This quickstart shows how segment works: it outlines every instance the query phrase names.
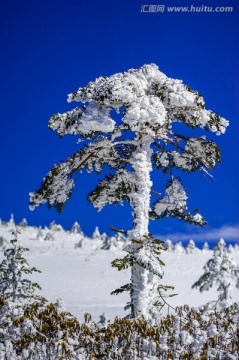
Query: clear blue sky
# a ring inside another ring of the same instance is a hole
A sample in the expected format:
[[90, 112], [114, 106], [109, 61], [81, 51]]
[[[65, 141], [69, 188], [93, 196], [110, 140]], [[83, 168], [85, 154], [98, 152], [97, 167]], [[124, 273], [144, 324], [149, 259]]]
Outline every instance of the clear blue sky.
[[[29, 198], [28, 193], [38, 188], [42, 180], [53, 164], [63, 160], [78, 148], [75, 137], [66, 137], [61, 140], [47, 128], [48, 120], [53, 113], [66, 111], [75, 105], [66, 103], [67, 94], [101, 75], [109, 75], [148, 63], [155, 63], [170, 77], [182, 79], [188, 85], [203, 94], [208, 108], [230, 120], [230, 126], [224, 136], [214, 138], [221, 148], [223, 164], [217, 166], [214, 172], [215, 180], [210, 180], [199, 174], [187, 175], [184, 179], [192, 208], [198, 207], [210, 224], [204, 229], [205, 233], [223, 228], [238, 229], [238, 156], [239, 112], [238, 108], [239, 12], [239, 3], [235, 0], [222, 1], [210, 0], [203, 1], [183, 0], [109, 0], [21, 1], [14, 0], [10, 2], [1, 2], [0, 17], [1, 50], [0, 65], [1, 77], [0, 87], [1, 104], [0, 155], [1, 159], [0, 194], [0, 217], [7, 221], [13, 212], [17, 223], [25, 216], [30, 224], [45, 225], [54, 220], [68, 229], [76, 219], [80, 224], [84, 232], [89, 236], [98, 224], [101, 231], [106, 231], [109, 225], [130, 230], [132, 221], [129, 207], [109, 206], [99, 213], [86, 200], [87, 193], [96, 186], [97, 176], [84, 174], [79, 176], [77, 186], [72, 198], [67, 204], [63, 213], [59, 216], [54, 209], [48, 210], [46, 206], [41, 207], [32, 212], [28, 208]], [[140, 9], [142, 4], [189, 5], [234, 6], [233, 13], [141, 13]], [[196, 228], [187, 226], [176, 219], [152, 223], [150, 230], [156, 234], [195, 232]], [[165, 182], [160, 173], [156, 187], [160, 188]]]

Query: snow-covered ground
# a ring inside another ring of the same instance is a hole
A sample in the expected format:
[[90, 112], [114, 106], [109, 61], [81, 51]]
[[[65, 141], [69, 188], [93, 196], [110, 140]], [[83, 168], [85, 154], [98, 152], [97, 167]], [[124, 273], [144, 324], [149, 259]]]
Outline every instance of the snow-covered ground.
[[[126, 254], [122, 250], [122, 242], [108, 250], [101, 249], [103, 242], [100, 238], [93, 239], [61, 230], [50, 231], [54, 238], [50, 240], [44, 240], [50, 229], [43, 229], [39, 238], [39, 227], [20, 227], [19, 238], [26, 247], [31, 250], [25, 255], [31, 265], [37, 268], [43, 272], [31, 277], [42, 286], [42, 293], [49, 301], [54, 302], [59, 298], [63, 299], [67, 310], [82, 320], [84, 312], [91, 313], [95, 321], [99, 321], [99, 316], [104, 312], [107, 318], [112, 319], [116, 316], [125, 316], [124, 306], [129, 299], [126, 294], [115, 296], [109, 295], [112, 291], [128, 282], [130, 277], [130, 271], [119, 271], [111, 266], [111, 261]], [[217, 298], [216, 289], [214, 288], [207, 292], [201, 293], [197, 290], [192, 290], [191, 286], [203, 273], [202, 269], [207, 260], [212, 256], [212, 251], [198, 251], [197, 253], [189, 254], [177, 252], [166, 252], [161, 256], [165, 264], [165, 275], [162, 280], [162, 284], [174, 286], [178, 295], [167, 300], [173, 307], [186, 304], [193, 306], [199, 306], [209, 301]], [[0, 228], [0, 236], [7, 240], [0, 248], [0, 262], [3, 256], [3, 248], [12, 237], [13, 225], [1, 223]], [[239, 264], [239, 250], [232, 250], [231, 254], [235, 261]], [[238, 301], [239, 297], [239, 290], [234, 290], [233, 295], [233, 300]], [[81, 248], [75, 246], [83, 239]]]

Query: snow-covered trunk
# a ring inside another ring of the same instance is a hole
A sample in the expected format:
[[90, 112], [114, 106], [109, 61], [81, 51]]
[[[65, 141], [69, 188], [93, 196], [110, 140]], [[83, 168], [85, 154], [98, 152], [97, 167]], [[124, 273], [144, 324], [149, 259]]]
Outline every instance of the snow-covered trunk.
[[[134, 221], [134, 226], [133, 230], [129, 232], [129, 241], [136, 240], [146, 240], [144, 236], [149, 234], [148, 233], [150, 202], [150, 194], [152, 183], [150, 179], [150, 173], [152, 170], [151, 158], [152, 152], [150, 145], [152, 140], [146, 135], [141, 135], [141, 140], [134, 154], [132, 165], [135, 173], [136, 183], [136, 191], [130, 195], [130, 202], [133, 209]], [[131, 279], [132, 289], [131, 293], [132, 315], [134, 318], [143, 315], [148, 319], [148, 308], [150, 304], [150, 293], [152, 286], [152, 276], [148, 270], [137, 264], [134, 264], [131, 269]], [[131, 253], [136, 253], [140, 245], [131, 242]]]

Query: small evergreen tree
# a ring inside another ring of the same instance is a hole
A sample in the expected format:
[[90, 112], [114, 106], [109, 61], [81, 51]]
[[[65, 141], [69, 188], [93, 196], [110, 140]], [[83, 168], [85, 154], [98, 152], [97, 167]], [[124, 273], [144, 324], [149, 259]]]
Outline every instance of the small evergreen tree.
[[66, 309], [64, 301], [62, 298], [58, 298], [56, 301], [56, 303], [54, 305], [59, 312], [67, 311], [66, 310]]
[[11, 213], [10, 219], [8, 223], [11, 227], [14, 227], [15, 225], [14, 215], [12, 214]]
[[214, 249], [213, 249], [215, 253], [219, 254], [221, 257], [224, 252], [225, 252], [226, 248], [226, 244], [224, 239], [222, 237], [216, 244], [214, 247]]
[[[154, 256], [158, 249], [158, 243], [154, 242], [148, 231], [149, 221], [171, 216], [202, 227], [207, 222], [196, 210], [191, 214], [187, 209], [187, 196], [180, 178], [174, 176], [174, 171], [180, 170], [190, 173], [198, 170], [206, 173], [220, 161], [220, 148], [211, 140], [207, 140], [206, 136], [192, 137], [179, 132], [173, 123], [178, 122], [192, 129], [199, 128], [220, 134], [225, 132], [228, 123], [224, 118], [205, 109], [205, 101], [201, 95], [178, 80], [169, 78], [159, 70], [155, 63], [107, 77], [101, 77], [69, 95], [68, 102], [75, 101], [83, 103], [82, 107], [77, 107], [66, 113], [53, 115], [49, 122], [49, 127], [61, 137], [67, 134], [79, 135], [82, 147], [65, 161], [55, 165], [45, 178], [40, 189], [30, 194], [30, 209], [46, 202], [61, 212], [66, 202], [71, 196], [75, 185], [74, 175], [83, 170], [101, 172], [105, 167], [109, 172], [88, 196], [88, 200], [100, 211], [107, 204], [123, 204], [125, 200], [129, 202], [133, 210], [133, 229], [128, 232], [127, 259], [130, 258], [131, 274], [131, 285], [127, 287], [131, 294], [131, 316], [136, 317], [148, 314], [153, 302], [152, 299], [159, 280], [152, 276], [152, 272], [161, 276], [163, 272], [163, 264]], [[153, 167], [168, 176], [163, 195], [152, 190], [151, 174]], [[115, 122], [116, 114], [122, 115], [121, 122]], [[158, 196], [151, 202], [151, 193]]]
[[71, 233], [75, 234], [79, 234], [83, 235], [83, 233], [78, 222], [74, 222], [74, 223], [71, 229]]
[[181, 241], [177, 243], [176, 243], [174, 247], [174, 252], [177, 253], [185, 253], [185, 250], [183, 246]]
[[18, 225], [18, 226], [23, 227], [27, 227], [28, 225], [27, 221], [24, 217], [22, 220]]
[[75, 242], [74, 248], [77, 249], [84, 247], [83, 246], [83, 239], [79, 240], [76, 244]]
[[50, 230], [54, 232], [58, 231], [62, 231], [63, 229], [61, 225], [55, 223], [54, 219], [50, 224], [49, 227]]
[[109, 250], [112, 246], [112, 238], [108, 237], [104, 232], [102, 235], [102, 239], [103, 243], [101, 247], [102, 250]]
[[3, 247], [4, 245], [7, 241], [3, 236], [0, 236], [0, 247]]
[[44, 240], [47, 241], [53, 241], [54, 239], [53, 233], [52, 235], [50, 232], [48, 232], [45, 237]]
[[193, 254], [198, 252], [198, 250], [196, 246], [194, 241], [192, 239], [190, 240], [189, 241], [189, 242], [186, 248], [186, 253], [189, 254]]
[[118, 233], [116, 237], [112, 236], [112, 237], [107, 236], [105, 233], [101, 235], [103, 236], [102, 237], [103, 243], [100, 249], [107, 250], [114, 248], [120, 248], [123, 243], [122, 237]]
[[168, 238], [165, 242], [165, 246], [166, 248], [169, 252], [173, 252], [174, 248], [174, 246], [171, 240], [169, 239]]
[[210, 289], [213, 285], [217, 285], [218, 295], [218, 300], [207, 303], [206, 305], [202, 307], [202, 310], [205, 311], [223, 308], [231, 305], [232, 299], [231, 293], [234, 287], [239, 288], [239, 266], [235, 263], [226, 249], [224, 240], [221, 239], [217, 244], [214, 249], [213, 258], [208, 260], [204, 267], [204, 274], [193, 284], [192, 288], [198, 288], [200, 292], [206, 291]]
[[14, 234], [15, 238], [9, 242], [13, 245], [4, 251], [4, 255], [5, 257], [0, 265], [0, 296], [6, 297], [13, 301], [24, 300], [28, 301], [33, 299], [33, 301], [42, 297], [35, 295], [35, 290], [41, 289], [38, 284], [28, 279], [24, 278], [25, 275], [29, 275], [35, 272], [41, 272], [34, 267], [31, 268], [28, 263], [23, 254], [29, 249], [24, 248], [18, 239], [16, 230]]
[[37, 240], [43, 240], [44, 236], [42, 229], [42, 227], [40, 226], [37, 233]]
[[101, 235], [98, 227], [97, 225], [92, 235], [92, 239], [101, 239]]
[[204, 252], [209, 251], [209, 246], [207, 242], [205, 242], [202, 249]]
[[234, 247], [235, 251], [239, 251], [239, 244], [237, 242]]

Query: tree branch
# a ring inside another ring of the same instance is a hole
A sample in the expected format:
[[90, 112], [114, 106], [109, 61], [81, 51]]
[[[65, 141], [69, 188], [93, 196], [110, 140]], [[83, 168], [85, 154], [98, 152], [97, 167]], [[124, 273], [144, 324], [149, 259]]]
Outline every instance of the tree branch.
[[113, 231], [127, 235], [128, 233], [128, 231], [120, 229], [115, 228], [111, 226], [109, 226], [109, 229]]

